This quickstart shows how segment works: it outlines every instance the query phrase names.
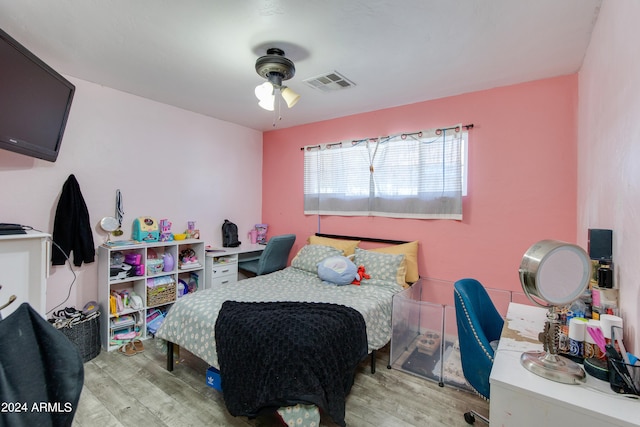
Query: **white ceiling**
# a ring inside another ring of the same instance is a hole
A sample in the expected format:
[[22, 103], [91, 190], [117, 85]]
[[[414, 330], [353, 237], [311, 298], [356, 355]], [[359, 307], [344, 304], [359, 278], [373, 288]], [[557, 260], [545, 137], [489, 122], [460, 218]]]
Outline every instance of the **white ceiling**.
[[[296, 75], [285, 83], [302, 96], [297, 105], [288, 110], [285, 103], [277, 129], [500, 86], [578, 72], [581, 65], [602, 0], [179, 0], [0, 0], [0, 27], [59, 72], [71, 76], [259, 130], [273, 130], [274, 114], [258, 107], [253, 88], [264, 81], [255, 71], [255, 61], [270, 47], [280, 47], [296, 65]], [[357, 86], [329, 94], [307, 86], [303, 80], [337, 70]]]

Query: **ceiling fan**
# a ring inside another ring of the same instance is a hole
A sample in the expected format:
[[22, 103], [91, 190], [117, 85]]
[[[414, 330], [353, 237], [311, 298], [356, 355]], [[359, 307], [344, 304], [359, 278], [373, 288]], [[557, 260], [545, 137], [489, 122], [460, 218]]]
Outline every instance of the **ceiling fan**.
[[282, 82], [290, 79], [295, 75], [295, 67], [292, 61], [285, 57], [284, 51], [278, 48], [269, 48], [264, 56], [258, 58], [255, 65], [256, 72], [261, 76], [268, 80], [255, 88], [255, 94], [259, 101], [258, 106], [269, 111], [274, 111], [276, 95], [278, 90], [289, 108], [293, 107], [299, 100], [300, 95], [288, 87], [283, 85]]

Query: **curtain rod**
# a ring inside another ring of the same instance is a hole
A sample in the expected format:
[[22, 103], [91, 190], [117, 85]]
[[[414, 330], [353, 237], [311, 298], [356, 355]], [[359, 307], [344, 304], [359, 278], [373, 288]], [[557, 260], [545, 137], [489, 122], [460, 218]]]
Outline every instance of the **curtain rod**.
[[[474, 128], [474, 124], [468, 124], [467, 125], [463, 125], [461, 126], [467, 130]], [[453, 127], [436, 129], [436, 131], [451, 130], [453, 130], [457, 128], [457, 126]], [[318, 145], [309, 146], [305, 147], [300, 147], [301, 152], [302, 151], [306, 148], [318, 148], [320, 147], [319, 143]], [[337, 142], [335, 143], [331, 143], [325, 145], [329, 146], [341, 144], [342, 144], [342, 142]], [[401, 134], [404, 135], [415, 135], [420, 133], [422, 132], [413, 132], [415, 133], [411, 133]], [[360, 140], [353, 140], [350, 142], [358, 142], [366, 140], [364, 139]], [[378, 137], [381, 138], [388, 138], [391, 136], [384, 136], [382, 137]], [[367, 138], [365, 139], [369, 139], [371, 138]]]

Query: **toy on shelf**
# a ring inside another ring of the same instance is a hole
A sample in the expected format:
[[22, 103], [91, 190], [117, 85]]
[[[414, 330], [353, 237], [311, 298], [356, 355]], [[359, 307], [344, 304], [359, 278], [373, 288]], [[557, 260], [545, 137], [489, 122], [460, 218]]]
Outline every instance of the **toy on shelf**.
[[256, 223], [255, 228], [257, 232], [257, 243], [262, 244], [266, 244], [267, 239], [266, 235], [267, 235], [268, 224], [257, 224]]
[[202, 266], [199, 262], [196, 254], [194, 250], [190, 248], [186, 248], [181, 251], [180, 256], [180, 269], [189, 269]]
[[144, 242], [153, 242], [158, 241], [159, 237], [159, 231], [158, 222], [154, 218], [148, 217], [139, 217], [134, 220], [133, 227], [132, 238], [139, 241]]
[[173, 257], [170, 252], [165, 252], [162, 257], [164, 265], [163, 270], [165, 272], [169, 272], [173, 271], [174, 267], [174, 261]]
[[190, 277], [188, 285], [188, 293], [192, 293], [197, 291], [199, 287], [199, 276], [197, 273], [193, 272], [190, 275]]
[[185, 230], [186, 237], [188, 238], [195, 239], [199, 239], [200, 235], [200, 234], [199, 230], [195, 228], [195, 221], [188, 221], [188, 226], [187, 230]]
[[171, 229], [172, 223], [167, 219], [161, 219], [159, 223], [160, 235], [159, 237], [160, 241], [172, 241], [173, 239], [173, 234], [171, 233]]

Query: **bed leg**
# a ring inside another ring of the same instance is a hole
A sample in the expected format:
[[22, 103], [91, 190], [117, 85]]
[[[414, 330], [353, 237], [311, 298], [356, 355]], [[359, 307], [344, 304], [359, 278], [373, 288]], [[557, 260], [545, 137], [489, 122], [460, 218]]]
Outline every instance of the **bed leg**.
[[376, 368], [376, 350], [373, 350], [371, 354], [371, 373], [374, 374], [375, 374]]
[[167, 341], [167, 351], [166, 368], [169, 372], [173, 371], [174, 359], [173, 361], [174, 353], [173, 354], [174, 347], [174, 343], [169, 341]]

